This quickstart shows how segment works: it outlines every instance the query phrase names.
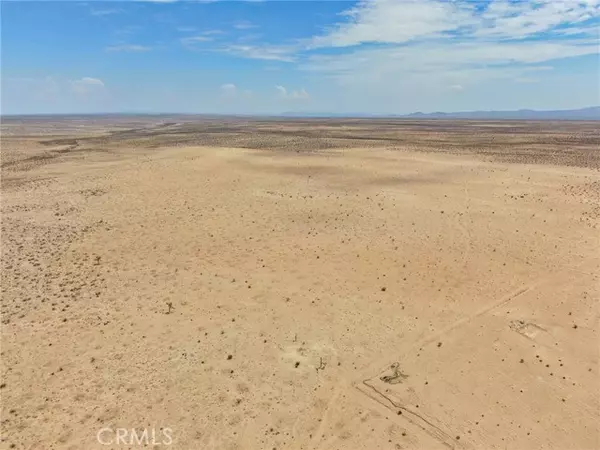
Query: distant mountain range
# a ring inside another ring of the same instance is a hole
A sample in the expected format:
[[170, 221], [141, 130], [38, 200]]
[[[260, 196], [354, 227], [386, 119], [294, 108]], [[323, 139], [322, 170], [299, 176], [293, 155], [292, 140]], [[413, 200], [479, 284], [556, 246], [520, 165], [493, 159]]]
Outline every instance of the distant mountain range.
[[441, 112], [425, 113], [419, 112], [405, 115], [389, 114], [341, 113], [292, 112], [281, 113], [282, 117], [302, 117], [363, 118], [386, 117], [417, 119], [490, 119], [508, 120], [512, 119], [517, 120], [600, 120], [600, 106], [569, 110], [550, 110], [542, 111], [525, 109], [512, 111], [478, 111], [456, 112]]
[[62, 119], [116, 117], [173, 117], [177, 117], [183, 120], [192, 120], [197, 117], [212, 118], [234, 118], [239, 117], [250, 118], [254, 117], [273, 118], [387, 118], [424, 119], [454, 119], [477, 120], [600, 120], [600, 105], [586, 108], [567, 110], [532, 110], [526, 109], [511, 111], [478, 111], [456, 112], [437, 112], [427, 113], [417, 112], [404, 115], [396, 114], [353, 112], [343, 113], [321, 112], [286, 112], [279, 114], [239, 114], [232, 113], [226, 114], [155, 112], [136, 112], [90, 113], [48, 114], [1, 115], [1, 119], [12, 117], [24, 117], [44, 119], [58, 117]]

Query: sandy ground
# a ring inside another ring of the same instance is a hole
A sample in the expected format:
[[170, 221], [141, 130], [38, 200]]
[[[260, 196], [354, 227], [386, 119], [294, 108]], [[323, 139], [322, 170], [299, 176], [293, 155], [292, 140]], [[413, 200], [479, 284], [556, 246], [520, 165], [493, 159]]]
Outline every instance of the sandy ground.
[[[240, 136], [221, 131], [218, 144], [192, 146], [188, 140], [116, 131], [102, 122], [83, 132], [48, 129], [39, 134], [18, 124], [3, 125], [2, 158], [2, 449], [81, 449], [140, 448], [129, 440], [116, 442], [116, 429], [155, 430], [155, 442], [143, 441], [146, 448], [213, 449], [599, 449], [599, 256], [600, 176], [597, 166], [599, 137], [583, 125], [568, 132], [573, 147], [521, 144], [514, 129], [494, 131], [493, 152], [472, 143], [460, 152], [439, 150], [460, 146], [446, 133], [443, 146], [433, 145], [436, 123], [390, 144], [322, 137], [323, 144], [301, 152], [302, 130], [316, 130], [303, 123], [278, 125], [289, 145], [239, 148]], [[329, 125], [356, 130], [359, 124]], [[172, 444], [165, 442], [165, 428], [172, 436]]]

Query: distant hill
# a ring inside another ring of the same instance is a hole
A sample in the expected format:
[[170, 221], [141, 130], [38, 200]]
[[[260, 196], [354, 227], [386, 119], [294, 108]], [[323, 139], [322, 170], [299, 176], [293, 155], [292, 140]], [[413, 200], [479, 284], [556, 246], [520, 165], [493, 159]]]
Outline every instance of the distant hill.
[[439, 118], [484, 119], [494, 119], [549, 120], [600, 120], [600, 107], [589, 107], [587, 108], [568, 110], [553, 110], [541, 111], [524, 109], [515, 111], [479, 111], [459, 112], [443, 113], [445, 112], [423, 113], [419, 112], [407, 115], [402, 117], [415, 118]]
[[424, 119], [466, 119], [531, 120], [600, 120], [600, 106], [569, 110], [550, 110], [542, 111], [525, 109], [513, 111], [478, 111], [456, 112], [440, 112], [426, 113], [418, 112], [406, 115], [384, 114], [346, 113], [345, 114], [335, 113], [297, 112], [287, 112], [280, 115], [286, 117], [329, 117], [333, 118], [342, 117], [364, 118], [375, 117], [390, 117]]

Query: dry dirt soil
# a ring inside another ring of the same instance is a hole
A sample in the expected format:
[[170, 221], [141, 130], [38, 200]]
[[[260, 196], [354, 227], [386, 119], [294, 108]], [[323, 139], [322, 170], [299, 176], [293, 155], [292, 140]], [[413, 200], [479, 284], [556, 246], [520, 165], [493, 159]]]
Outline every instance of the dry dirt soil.
[[[599, 312], [600, 135], [597, 123], [404, 121], [398, 120], [251, 120], [175, 116], [171, 117], [29, 118], [4, 119], [2, 126], [2, 318], [1, 341], [2, 449], [76, 449], [141, 448], [134, 442], [115, 439], [116, 429], [155, 430], [157, 442], [144, 442], [146, 448], [199, 449], [596, 449], [600, 447]], [[173, 443], [165, 446], [164, 429], [170, 429]]]

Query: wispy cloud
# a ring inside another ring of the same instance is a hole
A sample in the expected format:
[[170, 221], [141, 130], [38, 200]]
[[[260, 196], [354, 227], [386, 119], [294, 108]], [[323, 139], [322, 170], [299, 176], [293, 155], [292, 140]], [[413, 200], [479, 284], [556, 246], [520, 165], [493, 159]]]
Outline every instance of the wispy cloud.
[[506, 0], [495, 0], [482, 15], [482, 21], [476, 30], [474, 35], [485, 36], [491, 36], [504, 39], [517, 39], [545, 33], [552, 34], [561, 33], [561, 27], [572, 27], [599, 15], [600, 11], [600, 4], [597, 0], [581, 1], [567, 1], [546, 0], [531, 2], [513, 2]]
[[[176, 29], [181, 33], [193, 33], [198, 32], [198, 28], [197, 27], [185, 26], [180, 26]], [[222, 30], [207, 30], [200, 33], [207, 36], [218, 34], [224, 34], [226, 33]]]
[[207, 36], [220, 35], [227, 34], [223, 31], [218, 29], [210, 29], [212, 30], [207, 30], [202, 32], [202, 34]]
[[91, 15], [96, 16], [104, 16], [122, 13], [124, 11], [121, 9], [115, 8], [111, 8], [109, 9], [92, 9], [90, 12]]
[[209, 42], [214, 41], [217, 36], [225, 34], [223, 31], [215, 29], [207, 30], [193, 36], [188, 36], [180, 39], [181, 44], [189, 48], [194, 48], [195, 45]]
[[[341, 15], [338, 23], [308, 41], [304, 51], [308, 52], [308, 59], [301, 58], [301, 67], [307, 70], [322, 73], [344, 83], [357, 83], [375, 86], [422, 85], [428, 81], [440, 85], [463, 87], [478, 77], [493, 78], [528, 79], [527, 73], [540, 64], [548, 65], [558, 59], [597, 54], [598, 48], [598, 28], [589, 22], [600, 18], [600, 0], [579, 1], [539, 0], [534, 2], [505, 0], [493, 0], [483, 6], [476, 2], [436, 0], [371, 0], [361, 2]], [[325, 48], [337, 48], [335, 53], [322, 54], [319, 50]]]
[[280, 85], [276, 85], [275, 88], [277, 90], [279, 98], [289, 100], [305, 100], [310, 97], [307, 91], [303, 88], [299, 90], [288, 91], [285, 87]]
[[314, 38], [312, 43], [313, 47], [347, 47], [367, 43], [398, 44], [426, 38], [473, 38], [520, 39], [544, 33], [548, 36], [564, 33], [564, 29], [580, 24], [600, 15], [600, 2], [596, 0], [579, 1], [565, 0], [538, 0], [534, 1], [492, 0], [483, 11], [480, 10], [481, 4], [476, 2], [435, 0], [371, 0], [361, 2], [341, 15], [347, 19], [332, 27], [325, 33]]
[[230, 83], [226, 83], [221, 85], [220, 88], [222, 94], [227, 97], [231, 97], [235, 96], [237, 92], [237, 88], [235, 84]]
[[[589, 21], [600, 16], [600, 0], [543, 0], [516, 2], [512, 0], [491, 0], [487, 4], [468, 1], [428, 0], [363, 0], [340, 15], [339, 20], [322, 33], [286, 43], [259, 43], [260, 35], [238, 36], [235, 42], [224, 43], [223, 39], [206, 49], [248, 59], [298, 63], [300, 68], [315, 72], [321, 72], [338, 79], [370, 82], [389, 81], [400, 75], [415, 74], [438, 77], [443, 74], [460, 79], [445, 86], [463, 85], [462, 79], [476, 68], [478, 74], [507, 73], [501, 69], [505, 65], [520, 66], [523, 72], [529, 66], [564, 58], [593, 54], [597, 51], [597, 29]], [[179, 39], [183, 45], [192, 48], [213, 41], [222, 30], [212, 30]], [[238, 20], [231, 25], [238, 30], [250, 30], [258, 26], [247, 20]], [[335, 47], [336, 52], [322, 52]]]
[[245, 102], [253, 98], [253, 92], [248, 89], [239, 89], [235, 84], [231, 83], [227, 83], [220, 86], [221, 97], [225, 100], [233, 101], [234, 100], [238, 102], [240, 101]]
[[324, 35], [313, 38], [312, 47], [345, 47], [359, 45], [365, 43], [379, 43], [394, 44], [403, 43], [421, 37], [436, 34], [455, 29], [463, 25], [470, 25], [472, 21], [471, 11], [473, 7], [466, 2], [462, 3], [431, 0], [406, 0], [402, 1], [384, 0], [361, 1], [356, 7], [346, 11], [341, 15], [347, 19], [339, 24], [330, 28]]
[[114, 30], [114, 35], [119, 36], [125, 36], [134, 34], [142, 30], [142, 26], [132, 25], [128, 25], [130, 26], [125, 26], [125, 27]]
[[217, 50], [226, 53], [243, 58], [275, 61], [292, 62], [296, 60], [294, 55], [295, 49], [289, 46], [261, 45], [250, 45], [232, 44]]
[[71, 88], [76, 94], [83, 95], [100, 92], [104, 90], [105, 86], [104, 82], [97, 78], [88, 77], [84, 77], [80, 79], [70, 81]]
[[187, 47], [192, 47], [197, 44], [205, 43], [213, 41], [213, 38], [209, 36], [201, 35], [199, 36], [191, 36], [183, 38], [180, 39], [181, 44], [182, 44]]
[[540, 68], [539, 64], [547, 64], [555, 59], [596, 54], [598, 46], [592, 42], [559, 42], [527, 41], [529, 42], [443, 43], [424, 42], [413, 45], [388, 48], [365, 48], [338, 55], [314, 55], [301, 65], [304, 70], [323, 73], [345, 83], [355, 83], [379, 85], [408, 83], [418, 80], [423, 83], [429, 80], [438, 80], [445, 77], [449, 81], [455, 80], [457, 84], [479, 77], [504, 77], [509, 73], [511, 77], [520, 76], [529, 71]]
[[233, 25], [234, 28], [240, 30], [246, 30], [251, 29], [258, 28], [258, 26], [246, 20], [242, 20], [235, 22]]
[[106, 47], [104, 51], [111, 52], [144, 52], [152, 50], [152, 47], [134, 44], [122, 44], [120, 45], [115, 45]]

